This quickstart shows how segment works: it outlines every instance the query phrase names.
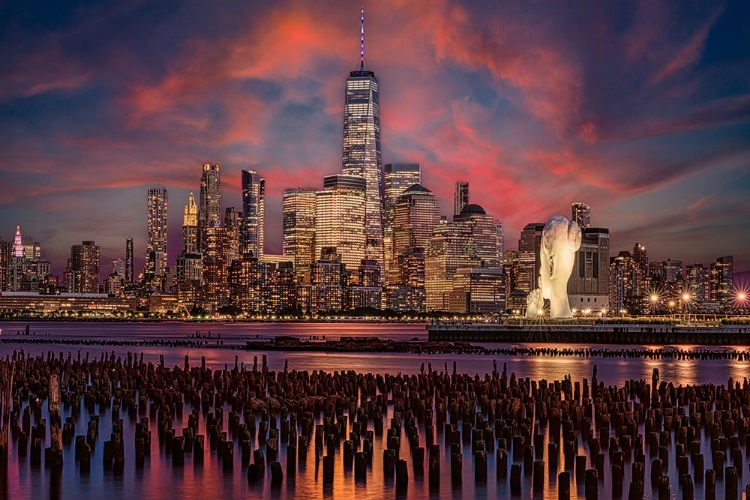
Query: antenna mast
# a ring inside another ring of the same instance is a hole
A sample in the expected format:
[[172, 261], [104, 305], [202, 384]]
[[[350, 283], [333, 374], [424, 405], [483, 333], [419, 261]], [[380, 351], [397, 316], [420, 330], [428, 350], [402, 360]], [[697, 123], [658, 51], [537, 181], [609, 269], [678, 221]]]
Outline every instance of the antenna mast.
[[364, 70], [364, 56], [365, 52], [364, 35], [364, 8], [362, 5], [361, 14], [361, 40], [360, 63], [360, 71]]

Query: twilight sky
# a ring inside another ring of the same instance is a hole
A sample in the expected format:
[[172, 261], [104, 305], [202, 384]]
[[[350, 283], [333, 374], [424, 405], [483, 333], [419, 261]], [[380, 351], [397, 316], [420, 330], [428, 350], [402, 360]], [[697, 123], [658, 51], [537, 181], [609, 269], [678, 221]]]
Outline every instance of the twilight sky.
[[[506, 248], [515, 248], [521, 227], [559, 213], [570, 217], [570, 203], [581, 200], [592, 205], [592, 224], [612, 230], [611, 255], [643, 241], [652, 259], [672, 258], [707, 264], [720, 255], [734, 254], [736, 271], [750, 269], [750, 8], [748, 1], [537, 2], [429, 1], [383, 0], [366, 2], [366, 61], [380, 81], [383, 162], [421, 162], [425, 186], [437, 193], [443, 213], [451, 212], [454, 181], [469, 180], [472, 199], [505, 224]], [[322, 176], [341, 171], [344, 81], [359, 59], [359, 3], [343, 1], [142, 1], [38, 2], [0, 2], [0, 238], [11, 239], [16, 224], [42, 244], [42, 251], [57, 273], [64, 268], [70, 245], [92, 239], [102, 246], [102, 269], [108, 273], [112, 259], [124, 257], [126, 236], [134, 235], [139, 272], [145, 250], [147, 188], [165, 185], [169, 191], [169, 263], [179, 250], [182, 209], [191, 190], [198, 194], [201, 163], [209, 161], [222, 165], [223, 206], [240, 206], [240, 169], [256, 169], [267, 179], [266, 252], [281, 252], [281, 193], [286, 187], [322, 187]]]

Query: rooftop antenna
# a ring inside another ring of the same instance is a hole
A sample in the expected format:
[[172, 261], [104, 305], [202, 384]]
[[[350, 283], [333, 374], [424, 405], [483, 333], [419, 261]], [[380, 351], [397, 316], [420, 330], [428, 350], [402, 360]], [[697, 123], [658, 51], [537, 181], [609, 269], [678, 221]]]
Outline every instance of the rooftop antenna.
[[361, 39], [360, 62], [360, 71], [364, 71], [364, 56], [365, 52], [364, 35], [364, 8], [362, 5], [361, 14]]

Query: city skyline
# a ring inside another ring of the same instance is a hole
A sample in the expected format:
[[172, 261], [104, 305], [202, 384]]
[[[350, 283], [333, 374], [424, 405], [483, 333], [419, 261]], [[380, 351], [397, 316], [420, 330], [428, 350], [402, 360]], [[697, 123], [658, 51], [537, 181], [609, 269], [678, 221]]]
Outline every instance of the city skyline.
[[[592, 206], [592, 226], [611, 228], [611, 256], [641, 240], [654, 258], [709, 264], [718, 255], [733, 254], [737, 272], [750, 268], [750, 223], [745, 201], [750, 196], [748, 80], [746, 76], [748, 18], [738, 5], [711, 4], [682, 11], [677, 26], [650, 25], [646, 18], [670, 18], [670, 8], [653, 5], [647, 14], [635, 8], [615, 30], [613, 9], [598, 6], [589, 16], [601, 22], [599, 29], [554, 45], [572, 23], [574, 11], [555, 18], [554, 5], [539, 13], [532, 8], [493, 9], [439, 4], [427, 15], [410, 6], [384, 3], [368, 7], [368, 68], [379, 74], [383, 163], [420, 163], [425, 186], [436, 194], [442, 215], [450, 215], [455, 181], [466, 180], [471, 184], [471, 200], [502, 221], [510, 248], [525, 224], [568, 212], [571, 202], [584, 201]], [[26, 49], [43, 60], [57, 50], [56, 65], [48, 74], [14, 54], [6, 66], [11, 76], [0, 93], [5, 155], [0, 166], [4, 187], [0, 200], [1, 238], [11, 240], [17, 223], [38, 242], [57, 275], [74, 243], [93, 239], [101, 246], [103, 264], [124, 256], [125, 236], [135, 236], [135, 274], [143, 270], [142, 251], [147, 240], [141, 201], [149, 188], [166, 187], [179, 208], [199, 187], [201, 163], [219, 163], [223, 179], [221, 208], [241, 207], [240, 170], [254, 170], [266, 179], [266, 251], [281, 254], [281, 192], [292, 187], [322, 188], [322, 177], [340, 172], [344, 76], [360, 67], [358, 5], [335, 10], [329, 3], [282, 12], [281, 5], [260, 13], [248, 36], [221, 15], [210, 22], [227, 23], [226, 35], [213, 43], [196, 35], [182, 38], [176, 59], [168, 63], [158, 50], [149, 62], [143, 47], [120, 47], [119, 29], [105, 36], [103, 47], [87, 52], [79, 45], [96, 33], [87, 23], [99, 18], [104, 25], [121, 21], [135, 6], [111, 14], [92, 10], [61, 16], [60, 23], [16, 23], [1, 40], [7, 48], [10, 36], [48, 35]], [[611, 56], [625, 69], [603, 66], [635, 81], [635, 90], [592, 76], [593, 59], [606, 62]], [[133, 59], [140, 71], [127, 80], [112, 66], [95, 67], [91, 60], [111, 54]], [[181, 210], [169, 212], [168, 265], [173, 265], [181, 245]], [[202, 84], [189, 79], [205, 69], [221, 70]], [[69, 128], [65, 111], [76, 104], [75, 119], [87, 126]], [[588, 45], [601, 39], [617, 42], [611, 52]], [[613, 103], [615, 91], [622, 91], [631, 111]], [[196, 21], [186, 13], [175, 20], [174, 28]], [[525, 22], [522, 34], [512, 30], [511, 19]], [[109, 116], [102, 112], [110, 103], [124, 104]], [[272, 21], [267, 35], [257, 31], [262, 21]], [[249, 110], [262, 125], [238, 115]], [[43, 120], [44, 126], [31, 134], [33, 120]], [[247, 58], [241, 60], [226, 48], [234, 47]], [[260, 37], [260, 51], [251, 46], [252, 37]], [[219, 99], [210, 97], [220, 88], [228, 92]], [[252, 11], [241, 11], [238, 18], [247, 21]], [[552, 24], [545, 35], [540, 32], [544, 22]]]

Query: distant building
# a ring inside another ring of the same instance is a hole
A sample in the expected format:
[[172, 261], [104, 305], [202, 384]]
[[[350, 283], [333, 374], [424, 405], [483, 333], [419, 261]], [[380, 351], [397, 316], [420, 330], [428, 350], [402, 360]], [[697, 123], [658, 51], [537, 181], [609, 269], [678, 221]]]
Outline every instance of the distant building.
[[455, 185], [454, 200], [454, 216], [460, 215], [462, 210], [469, 204], [469, 183], [466, 181], [457, 181]]
[[144, 273], [145, 282], [157, 290], [164, 290], [164, 280], [166, 276], [167, 264], [167, 188], [152, 188], [148, 190], [147, 203], [147, 229], [146, 262]]
[[[365, 251], [363, 256], [356, 260], [357, 264], [351, 269], [355, 269], [361, 259], [365, 257], [376, 260], [382, 267], [384, 258], [383, 239], [383, 219], [384, 215], [383, 196], [383, 176], [380, 135], [379, 96], [378, 82], [374, 72], [365, 68], [364, 49], [364, 11], [362, 11], [361, 24], [362, 39], [359, 67], [350, 73], [346, 81], [343, 134], [342, 174], [349, 176], [359, 176], [365, 180]], [[344, 252], [339, 251], [345, 264], [353, 259]], [[316, 250], [316, 259], [319, 254]]]
[[182, 237], [182, 254], [190, 254], [198, 252], [198, 210], [193, 193], [190, 191], [188, 202], [184, 207], [183, 214]]
[[590, 221], [591, 217], [590, 206], [583, 202], [576, 202], [572, 204], [572, 216], [571, 220], [577, 223], [582, 230], [590, 228]]
[[393, 227], [394, 208], [398, 199], [407, 189], [416, 184], [421, 184], [421, 166], [418, 164], [385, 164], [384, 183], [384, 275], [384, 280], [386, 285], [392, 284], [390, 280], [394, 275], [395, 271], [394, 266]]
[[132, 312], [136, 311], [137, 303], [136, 298], [111, 297], [106, 294], [94, 293], [63, 293], [55, 295], [42, 294], [31, 292], [0, 292], [0, 312], [5, 313], [16, 311], [29, 311], [35, 313], [46, 314], [70, 312], [75, 312], [97, 314], [106, 314]]
[[69, 283], [69, 292], [75, 293], [94, 294], [99, 293], [100, 251], [100, 247], [96, 245], [94, 241], [84, 241], [79, 245], [75, 245], [71, 246], [71, 257], [69, 261], [69, 271], [71, 278], [71, 283]]
[[203, 254], [205, 243], [206, 235], [210, 227], [220, 225], [221, 219], [221, 193], [220, 168], [218, 164], [204, 163], [202, 169], [198, 214], [198, 251]]
[[487, 315], [500, 314], [504, 313], [506, 308], [506, 294], [504, 274], [501, 269], [493, 268], [459, 268], [456, 272], [450, 297], [450, 311], [456, 313], [466, 313]]
[[430, 241], [425, 259], [425, 298], [427, 311], [450, 311], [450, 296], [453, 289], [453, 279], [458, 268], [480, 267], [480, 263], [469, 225], [458, 222], [449, 223], [441, 221], [435, 230], [434, 235]]
[[476, 255], [481, 260], [481, 267], [496, 269], [500, 268], [500, 262], [497, 250], [497, 229], [496, 224], [492, 216], [487, 214], [481, 206], [474, 204], [468, 204], [462, 208], [460, 214], [454, 216], [454, 223], [458, 223], [466, 225], [470, 229], [473, 242], [475, 247]]
[[246, 257], [253, 257], [262, 258], [264, 250], [264, 226], [265, 204], [265, 179], [253, 170], [242, 170], [242, 193], [243, 205], [242, 220], [244, 229], [242, 235], [243, 247], [243, 255]]
[[709, 270], [702, 264], [696, 263], [691, 265], [686, 266], [686, 276], [687, 284], [694, 301], [700, 304], [709, 300], [710, 294], [710, 277]]
[[311, 188], [295, 188], [285, 190], [283, 196], [283, 254], [291, 259], [294, 264], [297, 284], [309, 285], [311, 278], [311, 267], [314, 259], [315, 241], [316, 190]]
[[615, 257], [610, 258], [609, 277], [610, 282], [609, 289], [609, 306], [613, 315], [619, 315], [621, 310], [633, 311], [640, 306], [640, 300], [638, 294], [638, 280], [639, 276], [638, 267], [630, 252], [626, 251], [622, 251]]
[[343, 310], [345, 303], [345, 290], [347, 281], [345, 266], [333, 247], [326, 247], [321, 250], [321, 258], [313, 265], [312, 280], [312, 294], [311, 307], [312, 313]]
[[710, 265], [710, 296], [712, 301], [719, 302], [720, 306], [725, 308], [730, 306], [733, 298], [733, 255], [718, 257], [715, 262]]
[[125, 271], [125, 283], [132, 283], [134, 275], [134, 252], [133, 237], [127, 237], [126, 242], [126, 248]]
[[573, 269], [568, 284], [568, 295], [571, 308], [580, 311], [602, 312], [609, 309], [609, 230], [605, 228], [587, 228], [582, 231], [582, 239], [581, 246], [577, 252]]
[[324, 248], [327, 253], [331, 253], [331, 249], [348, 271], [355, 271], [365, 257], [366, 249], [366, 234], [365, 225], [366, 215], [365, 180], [361, 177], [346, 175], [331, 175], [324, 178], [324, 189], [316, 192], [315, 239], [315, 260], [320, 259]]
[[538, 276], [541, 264], [540, 255], [541, 238], [545, 223], [529, 223], [524, 228], [521, 233], [518, 245], [517, 263], [516, 266], [515, 287], [528, 293], [538, 288]]

